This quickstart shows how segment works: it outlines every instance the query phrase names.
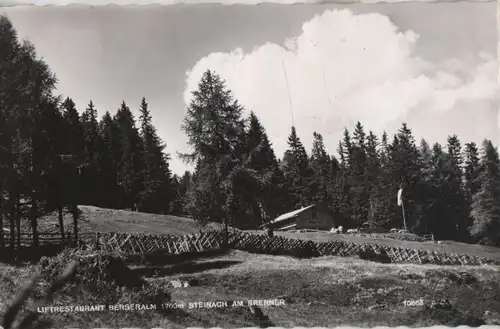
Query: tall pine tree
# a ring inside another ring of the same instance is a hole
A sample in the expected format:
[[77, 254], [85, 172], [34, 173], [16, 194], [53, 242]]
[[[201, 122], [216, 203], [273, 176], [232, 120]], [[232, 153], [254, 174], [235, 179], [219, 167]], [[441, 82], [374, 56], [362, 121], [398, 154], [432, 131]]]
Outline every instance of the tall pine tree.
[[291, 203], [294, 209], [307, 206], [312, 202], [313, 192], [312, 188], [313, 178], [311, 169], [309, 165], [309, 160], [306, 150], [297, 134], [295, 127], [292, 127], [288, 140], [288, 144], [289, 148], [286, 151], [283, 158], [283, 170], [285, 178], [289, 187], [289, 192]]
[[366, 135], [364, 131], [364, 128], [360, 122], [357, 123], [354, 130], [350, 154], [350, 191], [352, 203], [352, 218], [356, 226], [357, 225], [361, 225], [368, 219], [368, 215], [370, 211], [370, 205], [368, 179], [368, 166], [366, 142]]
[[287, 195], [287, 188], [275, 154], [264, 127], [262, 125], [255, 113], [250, 112], [249, 122], [246, 139], [246, 151], [249, 156], [248, 166], [258, 174], [261, 185], [261, 188], [256, 193], [255, 197], [258, 201], [261, 211], [257, 216], [257, 221], [259, 225], [266, 221], [273, 219], [278, 215], [286, 211]]
[[328, 191], [328, 187], [333, 179], [332, 160], [326, 151], [322, 135], [314, 131], [313, 136], [313, 144], [310, 161], [310, 165], [313, 175], [315, 191], [312, 196], [312, 201], [317, 204], [331, 205], [331, 200]]
[[99, 157], [99, 149], [101, 144], [99, 132], [98, 112], [93, 102], [91, 100], [81, 116], [81, 124], [83, 128], [84, 138], [84, 164], [82, 172], [82, 203], [90, 205], [98, 203], [99, 197], [99, 186], [100, 182], [99, 178], [100, 174]]
[[403, 224], [403, 218], [400, 210], [396, 208], [396, 196], [399, 188], [403, 188], [403, 199], [405, 211], [407, 228], [411, 230], [417, 223], [418, 219], [418, 205], [421, 201], [420, 184], [420, 165], [418, 149], [411, 131], [408, 127], [406, 123], [403, 123], [397, 134], [394, 137], [393, 142], [390, 146], [389, 162], [388, 169], [392, 182], [389, 195], [393, 198], [393, 209], [394, 217], [391, 218], [393, 227], [402, 227], [399, 223]]
[[471, 224], [468, 212], [469, 207], [464, 179], [462, 149], [460, 141], [456, 135], [448, 136], [447, 144], [449, 164], [450, 168], [450, 174], [446, 180], [450, 187], [450, 194], [448, 200], [450, 205], [449, 214], [453, 219], [457, 235], [451, 238], [465, 241], [469, 239], [469, 229]]
[[120, 148], [119, 139], [119, 134], [117, 126], [110, 113], [106, 112], [103, 116], [99, 124], [99, 145], [98, 149], [99, 153], [98, 161], [99, 165], [99, 196], [98, 205], [107, 208], [118, 208], [121, 206], [116, 196], [119, 195], [118, 180], [118, 160], [116, 150]]
[[175, 198], [173, 186], [172, 176], [169, 165], [169, 156], [164, 153], [166, 145], [161, 141], [153, 124], [151, 115], [145, 98], [141, 100], [140, 115], [140, 132], [142, 140], [144, 161], [144, 176], [143, 189], [140, 196], [139, 207], [141, 211], [156, 213], [167, 213], [171, 211], [170, 207], [174, 206], [173, 202]]
[[188, 138], [188, 143], [191, 148], [192, 153], [182, 155], [185, 160], [197, 165], [192, 188], [188, 198], [187, 208], [192, 217], [201, 222], [211, 221], [224, 223], [226, 228], [230, 225], [245, 226], [252, 214], [258, 212], [256, 203], [247, 204], [252, 193], [260, 187], [256, 172], [248, 168], [249, 159], [245, 156], [244, 148], [245, 122], [242, 116], [243, 108], [233, 96], [231, 91], [225, 87], [225, 82], [216, 74], [208, 69], [203, 75], [196, 91], [194, 91], [182, 127]]
[[121, 105], [114, 118], [118, 133], [120, 144], [120, 148], [117, 159], [118, 163], [118, 183], [121, 193], [120, 199], [122, 207], [129, 209], [137, 209], [138, 205], [140, 192], [143, 190], [144, 182], [144, 166], [143, 147], [141, 138], [135, 122], [134, 115], [124, 101]]
[[490, 140], [484, 140], [482, 147], [482, 153], [480, 162], [481, 170], [478, 179], [480, 185], [480, 189], [473, 197], [473, 201], [471, 215], [473, 222], [471, 229], [472, 236], [480, 242], [486, 244], [500, 246], [500, 161], [497, 149]]

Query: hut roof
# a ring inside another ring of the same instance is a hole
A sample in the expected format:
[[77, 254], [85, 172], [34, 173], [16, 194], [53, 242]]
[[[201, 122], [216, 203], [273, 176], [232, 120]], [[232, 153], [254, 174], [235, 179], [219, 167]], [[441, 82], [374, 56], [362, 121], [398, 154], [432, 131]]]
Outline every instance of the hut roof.
[[314, 204], [306, 207], [305, 207], [286, 213], [279, 216], [273, 220], [265, 224], [261, 225], [261, 228], [270, 224], [274, 224], [285, 220], [293, 218], [297, 216], [301, 213], [315, 206]]

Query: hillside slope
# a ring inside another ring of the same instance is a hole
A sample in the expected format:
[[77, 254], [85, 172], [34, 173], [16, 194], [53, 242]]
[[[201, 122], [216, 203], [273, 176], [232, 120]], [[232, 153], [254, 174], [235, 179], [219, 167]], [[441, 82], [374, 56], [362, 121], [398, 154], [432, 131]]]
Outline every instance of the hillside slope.
[[[220, 224], [214, 223], [209, 224], [206, 228], [202, 228], [199, 224], [192, 219], [168, 215], [162, 215], [137, 212], [122, 210], [108, 209], [91, 206], [78, 206], [81, 213], [81, 219], [79, 222], [79, 231], [84, 233], [95, 232], [113, 232], [138, 233], [182, 235], [197, 233], [202, 229], [218, 229], [222, 228]], [[49, 232], [54, 233], [58, 232], [58, 221], [57, 214], [53, 213], [39, 220], [39, 226], [40, 232]], [[72, 231], [73, 224], [72, 218], [70, 214], [64, 213], [65, 231]]]
[[[223, 228], [221, 224], [213, 223], [204, 228], [200, 226], [193, 219], [167, 215], [149, 214], [145, 213], [101, 208], [90, 206], [78, 206], [83, 215], [79, 223], [80, 232], [86, 233], [93, 232], [115, 232], [184, 235], [197, 233], [201, 230], [215, 230]], [[360, 244], [367, 243], [414, 249], [422, 249], [439, 252], [474, 255], [500, 261], [500, 249], [498, 248], [468, 244], [451, 241], [445, 241], [441, 244], [436, 244], [432, 242], [423, 242], [403, 241], [392, 238], [383, 238], [377, 235], [369, 236], [360, 236], [344, 234], [332, 234], [328, 232], [312, 232], [306, 233], [276, 232], [276, 234], [284, 237], [311, 240], [317, 242], [342, 241]], [[39, 220], [39, 232], [58, 233], [57, 214], [53, 213]], [[72, 231], [72, 218], [70, 214], [65, 214], [64, 218], [66, 231]], [[262, 231], [248, 231], [249, 233], [262, 234]], [[25, 228], [25, 232], [29, 232], [29, 228]]]

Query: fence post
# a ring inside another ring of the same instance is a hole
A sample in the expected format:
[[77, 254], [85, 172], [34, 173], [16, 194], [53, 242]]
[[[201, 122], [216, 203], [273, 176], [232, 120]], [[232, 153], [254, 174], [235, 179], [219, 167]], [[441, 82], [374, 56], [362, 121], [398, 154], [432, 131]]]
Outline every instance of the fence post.
[[2, 214], [0, 217], [1, 224], [0, 222], [1, 229], [0, 234], [0, 246], [1, 248], [5, 247], [5, 235], [3, 221], [4, 221], [4, 217]]
[[95, 245], [95, 247], [98, 251], [100, 247], [100, 234], [98, 231], [96, 234]]

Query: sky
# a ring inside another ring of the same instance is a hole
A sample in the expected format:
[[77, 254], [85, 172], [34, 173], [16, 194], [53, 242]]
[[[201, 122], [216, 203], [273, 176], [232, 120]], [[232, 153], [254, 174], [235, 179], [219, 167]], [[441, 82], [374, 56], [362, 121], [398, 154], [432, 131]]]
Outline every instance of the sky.
[[486, 137], [498, 144], [498, 85], [496, 3], [453, 2], [448, 3], [357, 4], [353, 5], [319, 4], [274, 5], [185, 5], [130, 7], [122, 6], [92, 7], [77, 6], [59, 7], [39, 7], [17, 6], [0, 8], [12, 21], [20, 36], [31, 41], [59, 79], [58, 92], [73, 99], [81, 112], [92, 99], [102, 116], [106, 110], [115, 113], [123, 99], [137, 115], [141, 97], [146, 97], [156, 126], [172, 157], [171, 168], [177, 175], [190, 168], [176, 157], [176, 153], [187, 151], [186, 138], [180, 127], [191, 96], [205, 70], [211, 69], [221, 76], [246, 110], [255, 112], [267, 130], [278, 157], [282, 157], [291, 125], [295, 125], [304, 145], [310, 150], [314, 131], [322, 134], [329, 152], [334, 153], [345, 127], [351, 130], [358, 120], [379, 135], [385, 130], [392, 135], [404, 120], [419, 140], [423, 136], [430, 142], [445, 143], [448, 135], [457, 134], [463, 142], [480, 142]]

